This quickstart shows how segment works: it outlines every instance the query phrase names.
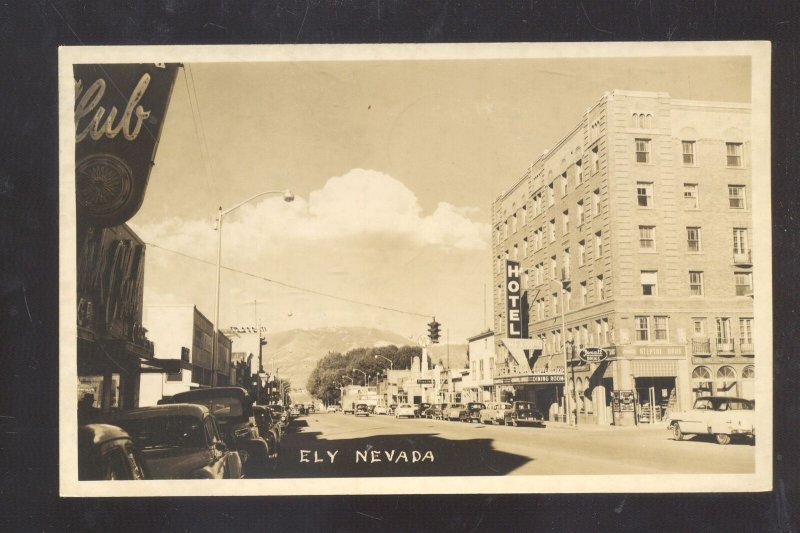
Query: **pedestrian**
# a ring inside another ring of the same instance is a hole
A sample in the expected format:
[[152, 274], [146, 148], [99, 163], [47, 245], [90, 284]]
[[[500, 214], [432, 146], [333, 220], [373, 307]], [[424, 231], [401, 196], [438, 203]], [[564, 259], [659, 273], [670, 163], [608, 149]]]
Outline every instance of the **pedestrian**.
[[93, 393], [87, 391], [78, 403], [78, 420], [79, 424], [85, 424], [93, 422], [100, 412], [98, 408], [94, 407], [95, 398]]

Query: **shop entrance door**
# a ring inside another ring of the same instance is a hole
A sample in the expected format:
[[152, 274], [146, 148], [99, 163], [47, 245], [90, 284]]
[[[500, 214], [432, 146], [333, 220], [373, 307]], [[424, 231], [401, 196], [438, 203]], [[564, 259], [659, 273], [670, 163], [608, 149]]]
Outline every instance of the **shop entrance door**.
[[637, 419], [639, 423], [655, 423], [661, 421], [664, 417], [670, 406], [670, 402], [674, 403], [676, 398], [676, 377], [635, 377], [635, 385], [637, 408]]

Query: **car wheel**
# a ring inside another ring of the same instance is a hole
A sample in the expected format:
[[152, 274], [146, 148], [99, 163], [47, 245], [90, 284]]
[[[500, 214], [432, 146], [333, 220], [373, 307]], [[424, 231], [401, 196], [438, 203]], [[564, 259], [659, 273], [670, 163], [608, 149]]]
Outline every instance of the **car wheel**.
[[673, 424], [673, 434], [674, 440], [679, 441], [683, 440], [684, 439], [684, 435], [678, 423]]
[[731, 439], [730, 435], [721, 433], [717, 434], [715, 434], [715, 438], [717, 443], [721, 445], [726, 445], [730, 443]]

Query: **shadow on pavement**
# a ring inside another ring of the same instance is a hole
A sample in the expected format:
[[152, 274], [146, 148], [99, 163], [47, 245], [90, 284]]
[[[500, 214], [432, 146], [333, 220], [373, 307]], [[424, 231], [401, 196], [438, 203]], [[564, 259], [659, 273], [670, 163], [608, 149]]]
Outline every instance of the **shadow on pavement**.
[[495, 450], [492, 446], [492, 439], [484, 438], [453, 440], [441, 438], [435, 433], [392, 434], [355, 438], [348, 438], [343, 433], [340, 439], [330, 435], [321, 440], [319, 432], [296, 432], [286, 436], [283, 442], [276, 477], [292, 478], [321, 477], [446, 476], [493, 476], [506, 474], [533, 460], [527, 457]]

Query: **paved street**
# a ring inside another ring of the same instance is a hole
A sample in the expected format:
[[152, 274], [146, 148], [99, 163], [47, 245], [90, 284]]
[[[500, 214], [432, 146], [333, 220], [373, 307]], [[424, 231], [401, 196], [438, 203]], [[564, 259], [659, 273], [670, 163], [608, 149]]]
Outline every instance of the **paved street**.
[[577, 429], [566, 427], [513, 427], [420, 419], [397, 419], [387, 416], [356, 417], [339, 413], [320, 413], [296, 418], [283, 440], [278, 477], [337, 477], [449, 475], [562, 474], [748, 473], [754, 470], [754, 446], [742, 443], [721, 446], [710, 440], [696, 438], [675, 442], [662, 424], [643, 428], [622, 428], [590, 426]]

